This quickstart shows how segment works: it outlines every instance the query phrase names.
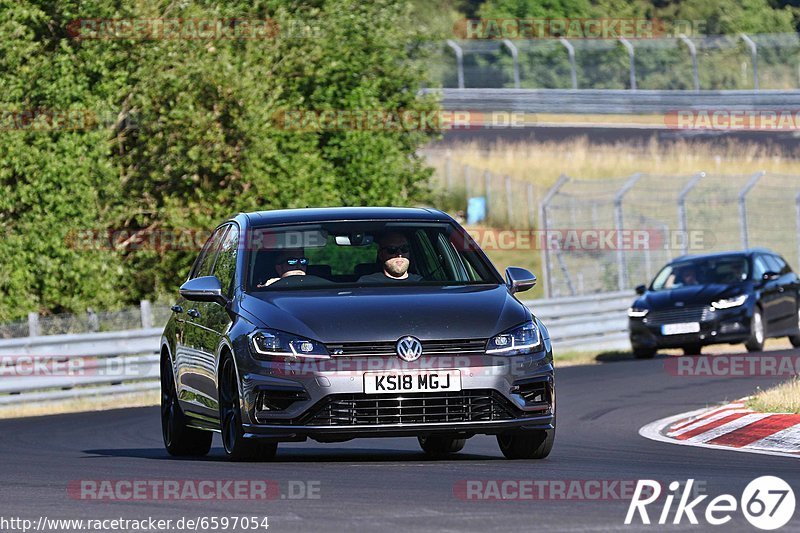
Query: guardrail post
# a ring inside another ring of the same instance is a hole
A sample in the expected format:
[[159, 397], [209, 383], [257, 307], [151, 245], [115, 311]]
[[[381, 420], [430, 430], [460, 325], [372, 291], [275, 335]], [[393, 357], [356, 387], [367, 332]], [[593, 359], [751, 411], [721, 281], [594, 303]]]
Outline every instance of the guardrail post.
[[759, 86], [757, 64], [757, 45], [747, 34], [742, 33], [738, 36], [743, 40], [750, 50], [751, 54], [751, 58], [753, 75], [753, 80], [754, 90], [759, 90]]
[[679, 231], [681, 240], [682, 255], [688, 254], [688, 240], [687, 217], [685, 205], [686, 196], [706, 174], [705, 172], [700, 172], [691, 178], [680, 192], [678, 196], [677, 203]]
[[534, 197], [534, 189], [532, 183], [528, 183], [526, 189], [528, 212], [528, 221], [529, 229], [533, 230], [535, 226], [535, 220]]
[[520, 87], [520, 74], [518, 56], [518, 49], [511, 41], [507, 39], [503, 39], [502, 43], [503, 43], [512, 55], [513, 65], [513, 69], [514, 87], [519, 90]]
[[552, 294], [552, 282], [550, 278], [550, 264], [549, 245], [547, 237], [548, 224], [547, 215], [548, 205], [558, 192], [569, 179], [567, 175], [561, 175], [557, 181], [546, 194], [540, 205], [540, 224], [543, 231], [542, 240], [542, 264], [545, 289], [545, 296], [549, 298]]
[[507, 209], [508, 223], [510, 228], [513, 222], [513, 199], [511, 177], [507, 175], [505, 177], [505, 186]]
[[700, 91], [699, 75], [698, 62], [697, 64], [696, 46], [685, 34], [681, 33], [679, 36], [679, 38], [683, 43], [687, 45], [692, 59], [694, 91]]
[[29, 312], [28, 315], [28, 325], [29, 337], [35, 337], [40, 335], [39, 322], [39, 314], [36, 312]]
[[567, 49], [570, 64], [572, 89], [578, 89], [577, 77], [577, 73], [575, 55], [575, 51], [573, 46], [565, 37], [560, 37], [559, 42]]
[[642, 173], [636, 173], [627, 180], [616, 194], [614, 200], [614, 213], [617, 236], [617, 250], [616, 250], [618, 274], [618, 287], [620, 291], [625, 290], [628, 284], [627, 275], [627, 262], [625, 254], [620, 245], [622, 240], [623, 222], [622, 202], [625, 195], [643, 175]]
[[635, 59], [634, 47], [628, 40], [623, 37], [619, 37], [619, 40], [627, 50], [629, 56], [630, 68], [630, 90], [634, 91], [637, 89], [636, 82]]
[[463, 50], [454, 40], [448, 39], [446, 43], [454, 52], [456, 57], [457, 65], [457, 70], [458, 88], [463, 90], [464, 86], [464, 79], [463, 56]]
[[140, 300], [141, 325], [143, 329], [148, 329], [153, 327], [153, 319], [151, 303], [149, 300]]
[[491, 213], [492, 216], [490, 203], [491, 195], [491, 180], [492, 176], [490, 170], [485, 170], [484, 173], [485, 204], [487, 221]]
[[738, 202], [740, 222], [741, 238], [742, 245], [744, 249], [749, 248], [749, 242], [746, 205], [746, 196], [759, 180], [765, 173], [765, 171], [761, 171], [752, 175], [748, 181], [738, 194]]
[[465, 203], [468, 203], [470, 196], [471, 179], [470, 166], [465, 164], [463, 168], [464, 172], [465, 198]]

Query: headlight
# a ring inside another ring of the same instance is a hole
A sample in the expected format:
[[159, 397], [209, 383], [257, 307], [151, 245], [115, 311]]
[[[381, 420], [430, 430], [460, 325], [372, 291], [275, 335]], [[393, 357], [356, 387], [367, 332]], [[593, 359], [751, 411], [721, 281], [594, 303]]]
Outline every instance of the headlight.
[[284, 332], [270, 329], [256, 331], [250, 335], [250, 343], [253, 355], [258, 359], [289, 358], [330, 358], [326, 347], [322, 343]]
[[641, 318], [647, 315], [649, 311], [648, 309], [639, 308], [635, 307], [632, 307], [628, 309], [627, 313], [630, 318]]
[[541, 344], [541, 339], [539, 329], [533, 321], [529, 321], [508, 331], [495, 336], [488, 340], [486, 348], [486, 353], [496, 355], [505, 355], [510, 356], [531, 353]]
[[748, 295], [744, 294], [736, 297], [725, 299], [719, 300], [712, 303], [712, 307], [716, 309], [726, 309], [743, 305], [747, 299]]

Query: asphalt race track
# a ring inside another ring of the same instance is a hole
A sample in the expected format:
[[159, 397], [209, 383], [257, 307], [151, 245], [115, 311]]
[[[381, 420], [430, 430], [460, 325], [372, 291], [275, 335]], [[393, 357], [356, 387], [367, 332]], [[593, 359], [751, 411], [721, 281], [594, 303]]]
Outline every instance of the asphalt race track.
[[[557, 371], [559, 425], [554, 452], [545, 461], [510, 461], [503, 459], [492, 436], [471, 439], [463, 452], [448, 460], [427, 460], [414, 439], [365, 439], [336, 444], [303, 443], [282, 445], [274, 462], [233, 464], [224, 460], [218, 435], [210, 456], [197, 461], [169, 459], [161, 443], [158, 407], [0, 421], [3, 482], [0, 491], [3, 517], [40, 518], [145, 518], [149, 516], [171, 519], [204, 516], [269, 516], [269, 531], [564, 531], [614, 531], [622, 529], [629, 499], [581, 500], [474, 501], [454, 496], [454, 486], [465, 480], [620, 480], [655, 479], [664, 482], [693, 478], [703, 484], [709, 498], [698, 506], [701, 525], [657, 526], [644, 526], [637, 520], [626, 530], [718, 531], [755, 531], [738, 510], [729, 524], [715, 528], [705, 524], [702, 514], [709, 499], [725, 492], [738, 499], [747, 482], [762, 475], [779, 475], [797, 490], [800, 486], [800, 463], [797, 459], [672, 445], [651, 441], [637, 435], [640, 427], [656, 419], [706, 406], [707, 402], [736, 399], [780, 380], [773, 378], [675, 377], [664, 370], [664, 356], [650, 361], [620, 361], [601, 365], [565, 368]], [[67, 491], [70, 480], [267, 479], [277, 481], [283, 496], [266, 501], [169, 501], [157, 500], [109, 502], [83, 501]], [[319, 499], [286, 499], [290, 481], [318, 482]], [[781, 531], [800, 531], [800, 512]], [[661, 514], [661, 505], [648, 508], [653, 521]]]

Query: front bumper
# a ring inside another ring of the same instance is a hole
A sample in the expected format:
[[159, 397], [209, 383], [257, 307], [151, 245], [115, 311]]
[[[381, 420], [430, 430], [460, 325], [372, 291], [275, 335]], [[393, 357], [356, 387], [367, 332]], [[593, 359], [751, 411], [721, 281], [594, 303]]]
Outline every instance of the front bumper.
[[[300, 441], [310, 438], [322, 441], [344, 440], [357, 437], [382, 437], [452, 433], [468, 436], [476, 434], [496, 434], [511, 430], [552, 430], [555, 424], [555, 390], [552, 357], [548, 341], [546, 350], [525, 356], [505, 357], [481, 355], [425, 357], [413, 363], [405, 363], [397, 358], [375, 357], [336, 358], [316, 363], [262, 363], [258, 372], [249, 372], [242, 376], [244, 405], [243, 428], [246, 436], [284, 441]], [[370, 394], [364, 393], [364, 374], [368, 372], [412, 372], [426, 370], [459, 370], [461, 378], [461, 391]]]
[[654, 323], [647, 318], [629, 318], [629, 333], [632, 346], [636, 348], [678, 348], [692, 344], [706, 345], [730, 343], [734, 344], [746, 341], [750, 336], [752, 311], [745, 306], [735, 308], [710, 312], [703, 315], [703, 319], [699, 321], [700, 331], [696, 333], [672, 334], [662, 334], [662, 327], [664, 323]]

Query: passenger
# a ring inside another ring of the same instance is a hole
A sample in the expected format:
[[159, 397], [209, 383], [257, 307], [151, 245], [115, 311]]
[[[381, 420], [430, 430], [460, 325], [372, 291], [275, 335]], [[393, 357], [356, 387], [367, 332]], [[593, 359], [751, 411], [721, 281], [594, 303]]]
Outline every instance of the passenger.
[[685, 286], [688, 285], [696, 285], [699, 283], [697, 277], [695, 269], [692, 267], [687, 267], [682, 270], [681, 276], [681, 284]]
[[297, 250], [285, 250], [279, 254], [275, 264], [275, 270], [279, 277], [271, 278], [256, 286], [260, 288], [268, 286], [281, 279], [291, 276], [302, 275], [306, 275], [308, 260], [304, 255], [302, 248]]
[[423, 279], [420, 275], [407, 272], [410, 266], [411, 249], [408, 240], [402, 233], [392, 232], [382, 235], [379, 240], [378, 263], [381, 271], [375, 273], [361, 276], [357, 282], [375, 282], [380, 283], [388, 281], [419, 281]]

